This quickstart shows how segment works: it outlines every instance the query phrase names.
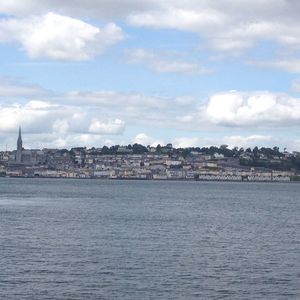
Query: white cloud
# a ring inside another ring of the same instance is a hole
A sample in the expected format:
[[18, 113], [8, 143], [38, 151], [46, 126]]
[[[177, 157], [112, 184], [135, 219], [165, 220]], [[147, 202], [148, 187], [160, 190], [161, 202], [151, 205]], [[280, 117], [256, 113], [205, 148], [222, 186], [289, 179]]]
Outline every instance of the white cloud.
[[26, 129], [27, 132], [34, 133], [54, 133], [58, 135], [66, 135], [67, 133], [103, 135], [115, 135], [122, 134], [125, 128], [125, 122], [119, 119], [111, 120], [104, 118], [95, 117], [98, 111], [89, 110], [89, 108], [79, 108], [75, 106], [72, 106], [53, 104], [43, 101], [32, 100], [24, 104], [20, 104], [0, 105], [0, 132], [14, 132], [19, 125]]
[[25, 104], [0, 105], [0, 132], [12, 132], [21, 124], [29, 128], [33, 131], [38, 131], [40, 132], [49, 130], [49, 121], [53, 118], [58, 118], [62, 117], [62, 113], [59, 110], [57, 106], [49, 104], [45, 102], [42, 104], [36, 101], [30, 101]]
[[[114, 91], [91, 91], [62, 93], [48, 92], [41, 87], [37, 87], [37, 96], [30, 97], [32, 84], [27, 85], [23, 83], [14, 82], [11, 86], [15, 86], [17, 92], [15, 96], [2, 101], [0, 107], [0, 134], [12, 134], [21, 124], [28, 135], [36, 134], [38, 141], [41, 137], [41, 143], [57, 145], [67, 145], [68, 141], [73, 145], [78, 144], [86, 139], [90, 142], [105, 142], [104, 135], [108, 136], [112, 142], [134, 142], [146, 145], [154, 145], [167, 143], [171, 140], [158, 140], [156, 135], [150, 136], [146, 132], [141, 132], [133, 138], [128, 136], [127, 127], [135, 130], [141, 126], [151, 128], [151, 132], [164, 130], [167, 137], [170, 130], [174, 136], [174, 130], [180, 130], [180, 132], [206, 132], [206, 137], [210, 132], [213, 137], [218, 132], [227, 138], [213, 139], [194, 137], [179, 137], [170, 141], [178, 147], [228, 144], [233, 145], [249, 145], [259, 143], [272, 143], [274, 139], [268, 140], [270, 129], [279, 136], [287, 134], [294, 135], [296, 126], [300, 124], [300, 99], [294, 98], [286, 94], [278, 94], [264, 91], [250, 92], [233, 91], [214, 94], [204, 103], [188, 96], [174, 97], [175, 98], [156, 95], [146, 95], [139, 93], [125, 93]], [[23, 99], [21, 87], [25, 95]], [[38, 94], [40, 90], [45, 94]], [[227, 133], [230, 126], [230, 134]], [[292, 145], [288, 141], [286, 145]], [[30, 140], [34, 143], [34, 139]]]
[[245, 136], [238, 135], [234, 136], [225, 136], [217, 138], [199, 137], [179, 137], [174, 139], [173, 142], [174, 146], [179, 148], [194, 147], [202, 147], [219, 146], [225, 143], [230, 148], [238, 147], [242, 147], [246, 148], [250, 147], [252, 148], [256, 146], [260, 147], [265, 146], [274, 147], [272, 146], [277, 145], [277, 141], [270, 136], [260, 135], [255, 135]]
[[172, 28], [182, 30], [193, 31], [197, 31], [201, 28], [206, 28], [210, 26], [218, 26], [224, 24], [226, 17], [222, 12], [207, 7], [202, 10], [198, 10], [193, 7], [182, 7], [170, 5], [164, 9], [145, 12], [146, 13], [132, 13], [129, 17], [129, 23], [139, 26], [148, 26], [158, 28], [164, 27], [165, 28]]
[[119, 118], [123, 120], [129, 125], [134, 125], [138, 124], [149, 125], [158, 128], [164, 127], [175, 128], [180, 128], [183, 122], [178, 122], [178, 117], [195, 109], [196, 99], [190, 96], [169, 97], [158, 95], [150, 95], [134, 92], [130, 92], [126, 93], [114, 91], [88, 91], [84, 92], [74, 91], [58, 97], [54, 100], [69, 105], [75, 105], [79, 107], [89, 106], [91, 110], [98, 111], [103, 115], [108, 116], [110, 118], [117, 119]]
[[177, 148], [195, 147], [202, 147], [204, 141], [205, 140], [198, 137], [178, 137], [173, 140], [173, 145]]
[[[297, 1], [283, 0], [278, 1], [268, 0], [225, 0], [221, 1], [195, 0], [184, 1], [180, 0], [167, 0], [163, 1], [155, 0], [125, 0], [121, 1], [101, 0], [88, 1], [84, 0], [66, 0], [62, 1], [50, 0], [6, 0], [0, 2], [0, 12], [10, 15], [25, 16], [36, 14], [44, 14], [51, 11], [77, 19], [118, 20], [126, 21], [132, 26], [144, 26], [152, 28], [168, 28], [196, 33], [206, 40], [204, 44], [217, 51], [228, 53], [239, 53], [244, 50], [255, 46], [261, 41], [270, 41], [296, 52], [300, 49], [300, 26], [299, 13], [300, 5]], [[93, 26], [88, 31], [89, 38], [94, 39]], [[89, 39], [84, 43], [93, 43]]]
[[269, 92], [250, 92], [246, 93], [233, 91], [213, 95], [209, 100], [207, 106], [203, 109], [210, 121], [218, 125], [233, 126], [264, 125], [275, 124], [279, 125], [300, 123], [300, 100], [284, 94], [277, 94]]
[[[32, 134], [25, 130], [23, 133], [23, 143], [25, 148], [36, 148], [34, 149], [43, 148], [65, 148], [69, 149], [73, 147], [83, 146], [84, 147], [100, 147], [105, 144], [110, 144], [110, 141], [100, 135], [82, 133], [62, 132], [53, 132], [46, 134]], [[17, 131], [14, 136], [10, 135], [7, 139], [9, 146], [10, 144], [11, 149], [15, 149], [15, 145], [17, 136]]]
[[22, 97], [26, 98], [34, 96], [43, 95], [44, 95], [50, 92], [48, 91], [37, 85], [35, 85], [24, 83], [22, 81], [7, 77], [0, 77], [0, 97], [6, 98], [11, 97]]
[[300, 78], [297, 78], [293, 80], [292, 83], [292, 87], [291, 87], [294, 92], [299, 93], [300, 93]]
[[206, 39], [211, 48], [217, 51], [233, 54], [239, 53], [245, 49], [253, 47], [261, 41], [272, 41], [291, 50], [300, 50], [300, 32], [299, 28], [300, 22], [296, 12], [299, 8], [299, 4], [294, 1], [275, 1], [270, 0], [260, 1], [247, 0], [243, 1], [232, 0], [228, 1], [199, 1], [195, 0], [185, 1], [164, 1], [164, 5], [158, 5], [144, 12], [137, 11], [129, 15], [128, 20], [130, 24], [137, 26], [143, 26], [155, 28], [168, 28], [198, 33], [202, 37]]
[[120, 134], [124, 132], [125, 128], [125, 124], [122, 120], [118, 119], [107, 121], [109, 122], [105, 122], [95, 119], [90, 123], [89, 130], [90, 133], [105, 134]]
[[155, 28], [169, 28], [197, 33], [206, 39], [211, 48], [217, 51], [229, 53], [238, 53], [248, 48], [254, 47], [261, 41], [271, 41], [277, 44], [293, 51], [298, 51], [300, 48], [300, 23], [298, 14], [300, 6], [296, 1], [275, 1], [270, 0], [258, 1], [246, 0], [242, 2], [238, 0], [222, 1], [205, 1], [191, 0], [187, 1], [173, 0], [167, 0], [160, 3], [153, 1], [152, 7], [146, 10], [136, 10], [127, 15], [127, 19], [130, 24], [137, 26], [145, 26]]
[[133, 140], [133, 144], [134, 143], [140, 144], [145, 146], [149, 145], [155, 147], [159, 144], [162, 145], [164, 145], [164, 142], [161, 140], [156, 139], [147, 135], [148, 134], [142, 133], [138, 133]]
[[[114, 91], [76, 91], [64, 93], [56, 93], [33, 85], [15, 82], [7, 83], [0, 81], [0, 97], [2, 88], [3, 94], [8, 99], [0, 106], [3, 116], [1, 121], [11, 130], [20, 122], [27, 122], [25, 117], [30, 115], [27, 111], [32, 111], [32, 116], [46, 114], [68, 115], [68, 124], [73, 131], [81, 132], [81, 128], [85, 128], [86, 132], [93, 133], [109, 132], [121, 133], [125, 124], [141, 124], [167, 128], [202, 130], [202, 128], [232, 126], [240, 128], [250, 125], [271, 126], [275, 127], [290, 126], [300, 123], [300, 99], [294, 98], [286, 94], [282, 94], [265, 91], [248, 92], [234, 91], [213, 94], [206, 103], [189, 96], [169, 97], [154, 95], [147, 95], [135, 92], [125, 93]], [[10, 99], [9, 95], [15, 96]]]
[[115, 91], [72, 91], [63, 96], [62, 100], [66, 100], [70, 103], [75, 103], [78, 105], [85, 105], [88, 103], [91, 105], [95, 105], [103, 107], [122, 107], [122, 109], [129, 110], [133, 108], [148, 109], [160, 109], [166, 107], [165, 103], [171, 99], [157, 96], [148, 96], [141, 93], [134, 92], [128, 93], [123, 93]]
[[276, 143], [274, 139], [270, 136], [258, 135], [253, 135], [249, 136], [226, 136], [223, 138], [223, 142], [229, 146], [229, 148], [240, 147], [248, 148], [248, 147], [252, 148], [256, 146], [261, 147], [265, 146], [264, 147], [268, 146], [270, 147], [276, 145]]
[[62, 14], [72, 15], [73, 16], [82, 18], [112, 18], [123, 17], [132, 12], [143, 11], [151, 8], [155, 5], [159, 4], [159, 0], [124, 0], [120, 1], [106, 0], [95, 0], [91, 1], [81, 0], [65, 0], [61, 1], [53, 0], [42, 0], [44, 1], [36, 0], [6, 0], [0, 2], [0, 12], [12, 15], [25, 16], [29, 14], [42, 14], [52, 10]]
[[127, 53], [128, 62], [134, 64], [143, 64], [147, 66], [151, 70], [158, 73], [174, 73], [190, 75], [199, 75], [211, 73], [212, 71], [205, 68], [201, 66], [195, 62], [189, 62], [183, 61], [166, 54], [161, 53], [157, 53], [140, 48], [128, 51]]
[[281, 70], [286, 71], [290, 73], [294, 73], [296, 74], [300, 73], [300, 59], [291, 59], [281, 58], [283, 59], [260, 61], [249, 61], [248, 63], [255, 66], [262, 67], [272, 68]]
[[67, 119], [58, 119], [53, 121], [53, 126], [52, 124], [53, 132], [54, 132], [60, 135], [62, 134], [66, 134], [70, 128], [69, 123]]
[[24, 51], [32, 58], [48, 58], [56, 60], [73, 60], [77, 61], [90, 59], [102, 53], [108, 47], [122, 40], [124, 37], [123, 30], [113, 23], [111, 23], [102, 28], [96, 27], [80, 20], [52, 13], [48, 13], [41, 16], [35, 16], [21, 19], [11, 18], [0, 20], [0, 42], [4, 43], [11, 42], [15, 42], [19, 43]]
[[41, 87], [30, 84], [12, 78], [7, 81], [0, 82], [0, 98], [1, 96], [1, 86], [3, 86], [2, 101], [0, 108], [1, 119], [0, 132], [12, 132], [21, 124], [29, 132], [49, 132], [54, 131], [58, 132], [100, 134], [109, 134], [107, 135], [123, 134], [125, 127], [125, 123], [131, 126], [146, 125], [158, 128], [167, 127], [179, 128], [181, 123], [177, 121], [177, 116], [188, 111], [194, 107], [196, 99], [190, 96], [169, 97], [157, 95], [147, 95], [135, 92], [124, 93], [115, 91], [77, 91], [62, 93], [46, 90]]

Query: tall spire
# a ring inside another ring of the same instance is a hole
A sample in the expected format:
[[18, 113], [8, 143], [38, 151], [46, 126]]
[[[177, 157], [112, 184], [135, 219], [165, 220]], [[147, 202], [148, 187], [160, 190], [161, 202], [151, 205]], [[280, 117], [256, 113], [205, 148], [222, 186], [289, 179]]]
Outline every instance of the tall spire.
[[22, 161], [22, 141], [21, 130], [21, 126], [19, 126], [19, 133], [17, 143], [16, 161], [19, 163], [23, 162]]

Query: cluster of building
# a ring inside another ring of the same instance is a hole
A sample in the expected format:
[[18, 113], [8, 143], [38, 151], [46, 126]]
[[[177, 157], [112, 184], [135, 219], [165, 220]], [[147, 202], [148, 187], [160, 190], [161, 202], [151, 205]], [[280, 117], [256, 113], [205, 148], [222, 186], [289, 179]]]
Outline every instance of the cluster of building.
[[17, 144], [17, 150], [0, 152], [0, 176], [16, 177], [91, 178], [116, 179], [188, 180], [251, 181], [290, 181], [295, 174], [295, 171], [279, 171], [262, 168], [258, 168], [241, 166], [239, 162], [239, 158], [233, 157], [228, 158], [221, 154], [217, 153], [209, 155], [193, 151], [186, 156], [174, 151], [171, 143], [159, 150], [149, 147], [145, 153], [135, 154], [127, 147], [119, 146], [115, 154], [105, 154], [102, 148], [93, 149], [81, 148], [73, 148], [70, 150], [51, 149], [35, 150], [36, 149], [27, 150], [23, 149], [22, 144], [21, 129], [19, 129], [19, 134]]

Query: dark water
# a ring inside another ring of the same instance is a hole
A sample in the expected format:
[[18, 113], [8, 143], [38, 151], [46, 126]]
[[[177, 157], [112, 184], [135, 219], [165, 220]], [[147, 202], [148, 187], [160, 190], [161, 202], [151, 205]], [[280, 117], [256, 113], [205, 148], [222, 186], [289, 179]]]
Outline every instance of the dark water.
[[19, 179], [0, 179], [0, 299], [175, 299], [300, 299], [300, 184], [169, 182], [72, 180]]

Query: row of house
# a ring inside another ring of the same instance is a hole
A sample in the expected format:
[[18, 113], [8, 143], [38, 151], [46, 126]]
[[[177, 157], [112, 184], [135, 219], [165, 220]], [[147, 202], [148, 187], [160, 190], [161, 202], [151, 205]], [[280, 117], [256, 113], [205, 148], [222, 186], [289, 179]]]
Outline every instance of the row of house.
[[17, 151], [7, 152], [0, 152], [0, 174], [6, 176], [49, 177], [80, 178], [134, 179], [173, 180], [219, 180], [242, 181], [289, 181], [291, 177], [296, 174], [292, 171], [278, 171], [261, 168], [253, 168], [240, 166], [238, 158], [227, 158], [217, 153], [213, 155], [207, 155], [196, 152], [184, 157], [181, 155], [175, 155], [164, 153], [149, 152], [141, 154], [130, 154], [120, 151], [115, 154], [102, 154], [100, 149], [73, 148], [70, 151], [66, 150], [50, 149], [36, 150], [22, 150], [22, 162], [16, 162], [15, 156]]

